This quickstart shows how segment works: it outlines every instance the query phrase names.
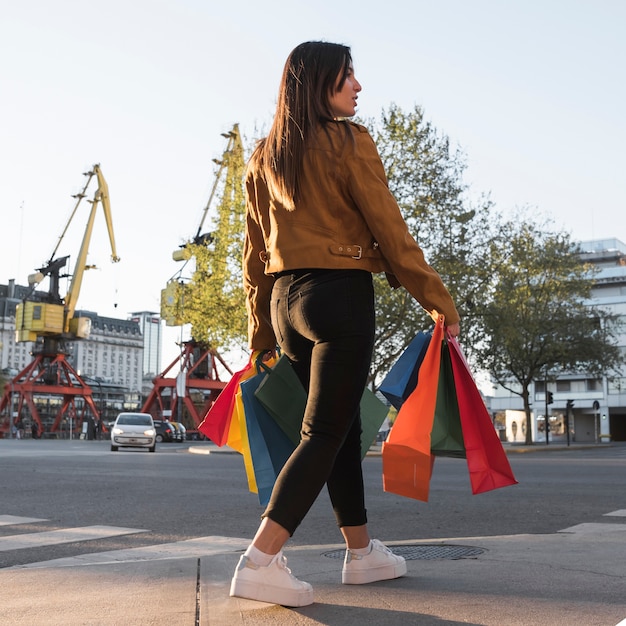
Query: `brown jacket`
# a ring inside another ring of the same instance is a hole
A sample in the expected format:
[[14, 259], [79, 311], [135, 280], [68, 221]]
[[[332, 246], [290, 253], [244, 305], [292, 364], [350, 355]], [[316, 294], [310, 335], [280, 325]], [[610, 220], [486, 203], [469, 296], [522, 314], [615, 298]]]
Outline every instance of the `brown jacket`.
[[383, 166], [374, 142], [366, 128], [351, 122], [342, 121], [328, 124], [328, 133], [320, 129], [316, 143], [306, 152], [301, 183], [301, 200], [297, 202], [295, 210], [289, 211], [271, 198], [255, 158], [250, 161], [246, 179], [247, 221], [243, 260], [244, 284], [247, 296], [249, 343], [251, 349], [272, 349], [276, 343], [269, 316], [269, 302], [275, 273], [288, 269], [311, 268], [362, 269], [374, 273], [385, 272], [394, 276], [429, 313], [434, 310], [444, 314], [447, 324], [454, 324], [460, 320], [452, 299], [437, 273], [426, 262], [422, 251], [408, 230], [397, 203], [389, 190]]

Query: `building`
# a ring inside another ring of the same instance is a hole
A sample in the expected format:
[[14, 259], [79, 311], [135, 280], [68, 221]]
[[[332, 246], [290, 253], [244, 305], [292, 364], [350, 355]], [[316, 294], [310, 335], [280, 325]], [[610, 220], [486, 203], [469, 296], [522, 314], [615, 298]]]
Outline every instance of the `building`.
[[15, 343], [15, 324], [16, 306], [30, 293], [30, 288], [14, 284], [15, 280], [10, 280], [8, 285], [0, 285], [0, 369], [8, 376], [15, 375], [29, 364], [31, 360], [32, 342], [19, 343]]
[[[550, 426], [548, 434], [549, 441], [563, 441], [567, 440], [566, 423], [566, 413], [570, 404], [570, 433], [575, 442], [590, 442], [607, 440], [626, 441], [626, 367], [617, 375], [605, 375], [599, 378], [577, 374], [556, 374], [556, 382], [549, 382], [547, 390], [544, 381], [536, 381], [530, 388], [532, 404], [535, 408], [533, 418], [533, 442], [545, 441], [545, 415], [547, 406]], [[579, 244], [582, 251], [581, 260], [595, 265], [599, 268], [588, 304], [604, 308], [619, 316], [623, 324], [617, 345], [626, 353], [626, 244], [616, 239], [584, 241]], [[525, 437], [521, 397], [499, 387], [494, 387], [494, 395], [489, 399], [492, 413], [506, 413], [506, 440], [523, 442]], [[546, 405], [546, 391], [552, 395], [552, 404]]]
[[161, 320], [158, 313], [147, 311], [131, 313], [130, 320], [134, 322], [138, 323], [143, 339], [143, 354], [142, 373], [144, 378], [151, 379], [161, 372], [162, 342], [162, 329]]
[[75, 315], [92, 319], [89, 339], [70, 342], [68, 359], [81, 376], [93, 378], [126, 388], [129, 392], [140, 393], [142, 383], [143, 339], [139, 326], [136, 321], [104, 317], [89, 311], [77, 311]]
[[[91, 318], [91, 332], [88, 339], [67, 342], [68, 361], [81, 376], [125, 388], [129, 392], [135, 394], [141, 393], [143, 373], [143, 338], [139, 325], [136, 321], [102, 317], [96, 313], [87, 311], [76, 311], [76, 315]], [[15, 320], [16, 306], [27, 297], [34, 299], [45, 298], [47, 294], [38, 292], [32, 293], [29, 287], [17, 285], [11, 279], [7, 285], [0, 285], [0, 368], [7, 377], [12, 377], [31, 363], [33, 350], [37, 348], [35, 342], [26, 342], [16, 343], [15, 338]]]

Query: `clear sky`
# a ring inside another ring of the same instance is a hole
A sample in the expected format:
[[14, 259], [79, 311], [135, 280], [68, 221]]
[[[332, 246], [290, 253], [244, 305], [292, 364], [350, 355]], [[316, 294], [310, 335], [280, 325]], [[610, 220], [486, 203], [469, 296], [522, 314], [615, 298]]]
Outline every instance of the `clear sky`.
[[[621, 0], [347, 0], [229, 0], [109, 0], [99, 3], [80, 0], [0, 0], [0, 282], [26, 283], [27, 275], [48, 260], [74, 205], [71, 196], [83, 186], [82, 172], [98, 162], [109, 185], [119, 264], [111, 266], [105, 225], [101, 216], [96, 223], [89, 261], [100, 269], [86, 274], [78, 307], [121, 318], [135, 310], [159, 310], [160, 291], [179, 268], [170, 253], [196, 230], [215, 176], [213, 158], [219, 157], [226, 144], [221, 134], [238, 122], [247, 145], [270, 123], [282, 67], [290, 50], [303, 40], [322, 39], [351, 45], [357, 77], [364, 87], [359, 99], [359, 117], [376, 117], [393, 102], [408, 110], [420, 104], [429, 120], [467, 155], [466, 181], [474, 195], [487, 193], [505, 215], [528, 206], [581, 240], [614, 237], [626, 242], [626, 126], [624, 122], [626, 47], [626, 3]], [[77, 256], [88, 207], [83, 207], [57, 254]]]

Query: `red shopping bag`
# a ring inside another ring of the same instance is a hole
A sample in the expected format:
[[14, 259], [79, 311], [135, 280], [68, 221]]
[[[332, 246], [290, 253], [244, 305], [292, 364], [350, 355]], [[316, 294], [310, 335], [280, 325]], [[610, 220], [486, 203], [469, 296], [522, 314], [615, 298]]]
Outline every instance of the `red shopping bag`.
[[451, 358], [457, 397], [472, 493], [477, 494], [517, 483], [499, 438], [494, 428], [489, 414], [474, 380], [462, 351], [456, 340], [449, 336], [447, 340]]
[[243, 369], [234, 373], [230, 380], [220, 393], [216, 400], [211, 406], [207, 412], [203, 420], [198, 427], [198, 430], [219, 446], [223, 446], [227, 441], [231, 422], [235, 405], [235, 397], [239, 388], [239, 384], [242, 378], [253, 369], [252, 358]]

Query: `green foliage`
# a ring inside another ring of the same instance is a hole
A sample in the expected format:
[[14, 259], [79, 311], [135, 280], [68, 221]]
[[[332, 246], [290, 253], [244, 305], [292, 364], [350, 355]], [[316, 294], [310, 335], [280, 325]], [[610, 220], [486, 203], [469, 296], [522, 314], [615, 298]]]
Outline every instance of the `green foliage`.
[[[366, 125], [371, 128], [388, 176], [390, 189], [396, 198], [410, 231], [424, 251], [427, 260], [439, 273], [454, 299], [461, 316], [463, 348], [476, 369], [486, 371], [501, 385], [522, 397], [527, 415], [527, 438], [531, 434], [530, 421], [529, 386], [534, 380], [543, 380], [547, 372], [584, 372], [598, 376], [621, 364], [620, 350], [615, 344], [618, 317], [588, 303], [595, 273], [592, 267], [581, 263], [577, 248], [566, 233], [551, 231], [547, 224], [537, 222], [537, 215], [519, 215], [516, 220], [505, 222], [486, 196], [470, 202], [467, 188], [462, 179], [466, 163], [460, 151], [451, 149], [449, 140], [426, 121], [420, 108], [405, 112], [395, 105], [381, 115], [380, 122], [367, 121]], [[377, 320], [376, 344], [371, 373], [371, 380], [380, 380], [418, 331], [432, 324], [430, 319], [403, 289], [392, 290], [382, 276], [375, 276]]]
[[[463, 335], [471, 347], [475, 324], [474, 309], [481, 302], [484, 285], [490, 278], [488, 249], [494, 235], [492, 203], [486, 198], [470, 203], [462, 177], [465, 167], [464, 158], [459, 150], [452, 150], [448, 138], [440, 134], [424, 118], [422, 108], [416, 107], [408, 113], [393, 104], [388, 111], [383, 111], [380, 122], [368, 121], [388, 176], [389, 186], [397, 201], [411, 233], [425, 252], [428, 262], [438, 271], [456, 303], [463, 320]], [[432, 325], [429, 317], [404, 289], [392, 290], [381, 276], [375, 278], [377, 319], [376, 347], [371, 373], [372, 379], [380, 379], [419, 330]]]
[[490, 250], [495, 270], [481, 310], [480, 341], [477, 352], [480, 362], [499, 384], [522, 397], [527, 417], [527, 443], [531, 441], [529, 387], [534, 380], [544, 379], [551, 372], [587, 372], [593, 375], [599, 375], [621, 363], [620, 349], [616, 346], [617, 317], [598, 307], [590, 306], [589, 301], [595, 268], [581, 263], [578, 250], [567, 233], [550, 231], [548, 226], [521, 220], [503, 224], [501, 241], [493, 243]]
[[230, 135], [235, 139], [223, 155], [219, 171], [225, 174], [223, 180], [218, 175], [216, 195], [219, 199], [209, 238], [198, 242], [190, 242], [185, 245], [185, 258], [194, 259], [195, 267], [190, 283], [180, 284], [169, 293], [169, 300], [162, 303], [162, 316], [169, 317], [177, 323], [191, 323], [191, 333], [194, 340], [217, 349], [245, 342], [247, 331], [246, 315], [241, 262], [245, 227], [245, 198], [244, 185], [245, 157], [237, 129]]

